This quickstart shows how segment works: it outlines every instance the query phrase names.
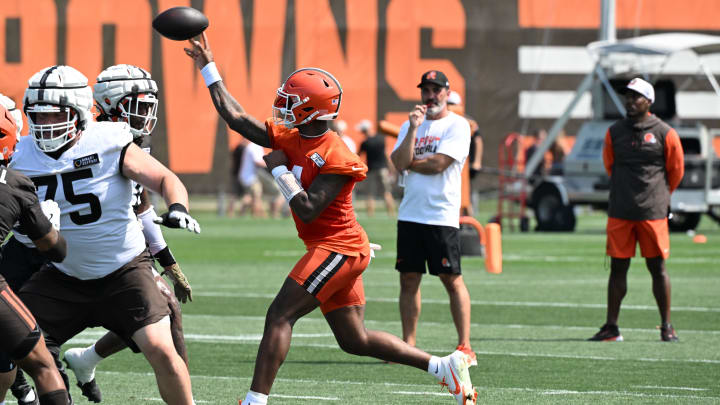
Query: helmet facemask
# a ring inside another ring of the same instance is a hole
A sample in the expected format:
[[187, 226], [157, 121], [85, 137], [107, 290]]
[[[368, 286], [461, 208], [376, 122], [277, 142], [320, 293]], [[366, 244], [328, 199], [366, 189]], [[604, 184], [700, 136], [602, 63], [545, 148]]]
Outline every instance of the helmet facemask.
[[149, 136], [153, 131], [157, 121], [157, 116], [158, 100], [153, 93], [142, 93], [127, 96], [120, 101], [117, 106], [117, 111], [124, 121], [128, 123], [135, 139], [143, 136]]
[[[75, 138], [77, 131], [78, 115], [75, 110], [66, 106], [62, 106], [47, 104], [31, 104], [26, 109], [29, 130], [35, 139], [38, 148], [44, 152], [53, 152], [58, 150]], [[57, 119], [42, 116], [46, 114], [59, 114], [64, 115], [64, 119]], [[38, 122], [51, 122], [41, 124]]]
[[276, 123], [281, 124], [290, 129], [310, 121], [319, 112], [316, 112], [297, 124], [295, 115], [292, 111], [296, 108], [307, 102], [310, 99], [307, 97], [302, 101], [298, 95], [284, 92], [281, 87], [277, 89], [277, 96], [273, 105], [273, 118]]

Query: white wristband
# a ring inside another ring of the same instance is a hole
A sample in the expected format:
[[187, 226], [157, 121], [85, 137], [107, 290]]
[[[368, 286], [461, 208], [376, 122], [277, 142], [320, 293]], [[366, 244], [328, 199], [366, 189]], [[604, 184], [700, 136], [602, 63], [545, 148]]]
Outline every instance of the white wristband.
[[215, 62], [210, 62], [201, 69], [201, 75], [203, 76], [206, 86], [209, 87], [214, 83], [222, 80], [222, 79], [216, 66]]
[[304, 190], [304, 189], [293, 173], [287, 170], [286, 166], [278, 166], [272, 170], [272, 173], [275, 178], [275, 182], [288, 203], [293, 199], [292, 198]]
[[289, 171], [287, 167], [285, 165], [281, 165], [276, 167], [271, 170], [271, 173], [276, 180], [280, 175], [281, 175], [284, 173]]

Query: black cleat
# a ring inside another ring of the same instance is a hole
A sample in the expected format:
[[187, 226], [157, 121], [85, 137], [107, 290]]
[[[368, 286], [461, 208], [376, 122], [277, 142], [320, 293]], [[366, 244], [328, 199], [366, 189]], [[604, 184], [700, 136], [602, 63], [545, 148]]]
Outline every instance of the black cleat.
[[77, 385], [82, 391], [82, 395], [86, 397], [90, 402], [100, 403], [102, 400], [102, 395], [100, 390], [97, 384], [95, 378], [89, 382], [82, 384], [78, 380]]
[[[36, 392], [34, 392], [34, 388], [29, 386], [25, 386], [18, 390], [13, 389], [12, 392], [13, 395], [17, 400], [18, 405], [39, 405], [39, 400]], [[27, 402], [27, 397], [32, 391], [34, 399]]]
[[661, 340], [664, 342], [678, 342], [679, 339], [674, 329], [670, 323], [664, 323], [659, 328], [661, 332]]
[[619, 329], [617, 325], [606, 324], [601, 327], [600, 331], [590, 338], [589, 337], [588, 341], [614, 341], [619, 342], [623, 341], [623, 338], [619, 331]]
[[[12, 394], [17, 400], [18, 405], [39, 405], [39, 400], [37, 394], [34, 390], [29, 384], [25, 378], [24, 373], [18, 368], [15, 380], [11, 387]], [[34, 399], [31, 401], [26, 400], [27, 396], [32, 392], [33, 393]]]

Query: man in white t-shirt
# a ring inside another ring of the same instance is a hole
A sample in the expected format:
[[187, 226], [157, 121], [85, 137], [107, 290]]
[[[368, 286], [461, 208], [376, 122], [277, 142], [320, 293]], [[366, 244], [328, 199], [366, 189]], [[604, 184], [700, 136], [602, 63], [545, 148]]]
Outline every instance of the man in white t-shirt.
[[263, 159], [265, 152], [263, 147], [251, 142], [245, 147], [238, 176], [241, 184], [251, 195], [252, 216], [265, 217], [266, 213], [263, 201], [263, 193], [272, 196], [271, 203], [271, 214], [273, 218], [279, 217], [285, 200], [279, 192], [274, 182], [274, 178], [266, 169], [266, 165]]
[[419, 86], [423, 105], [416, 105], [409, 115], [409, 120], [402, 125], [391, 158], [397, 170], [402, 173], [404, 182], [404, 195], [398, 211], [397, 262], [395, 267], [400, 273], [400, 309], [404, 340], [415, 346], [417, 324], [421, 307], [420, 281], [427, 267], [430, 273], [440, 278], [449, 294], [451, 311], [458, 334], [458, 348], [471, 356], [473, 365], [478, 363], [470, 345], [470, 296], [461, 274], [459, 240], [459, 220], [461, 200], [461, 172], [469, 152], [470, 140], [470, 127], [466, 119], [448, 110], [449, 83], [443, 72], [432, 70], [424, 73]]

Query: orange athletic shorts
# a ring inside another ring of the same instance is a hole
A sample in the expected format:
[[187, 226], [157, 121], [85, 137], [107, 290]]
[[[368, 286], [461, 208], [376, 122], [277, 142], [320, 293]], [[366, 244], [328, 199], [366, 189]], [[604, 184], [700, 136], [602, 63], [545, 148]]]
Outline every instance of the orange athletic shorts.
[[324, 314], [343, 307], [365, 305], [364, 289], [361, 275], [368, 265], [370, 260], [370, 256], [347, 256], [321, 248], [311, 248], [296, 264], [289, 276], [321, 302], [320, 308]]
[[647, 220], [634, 221], [609, 217], [607, 224], [607, 254], [614, 258], [630, 258], [635, 256], [636, 252], [636, 244], [639, 242], [642, 257], [649, 258], [661, 256], [666, 259], [669, 255], [670, 249], [668, 224], [667, 219]]

